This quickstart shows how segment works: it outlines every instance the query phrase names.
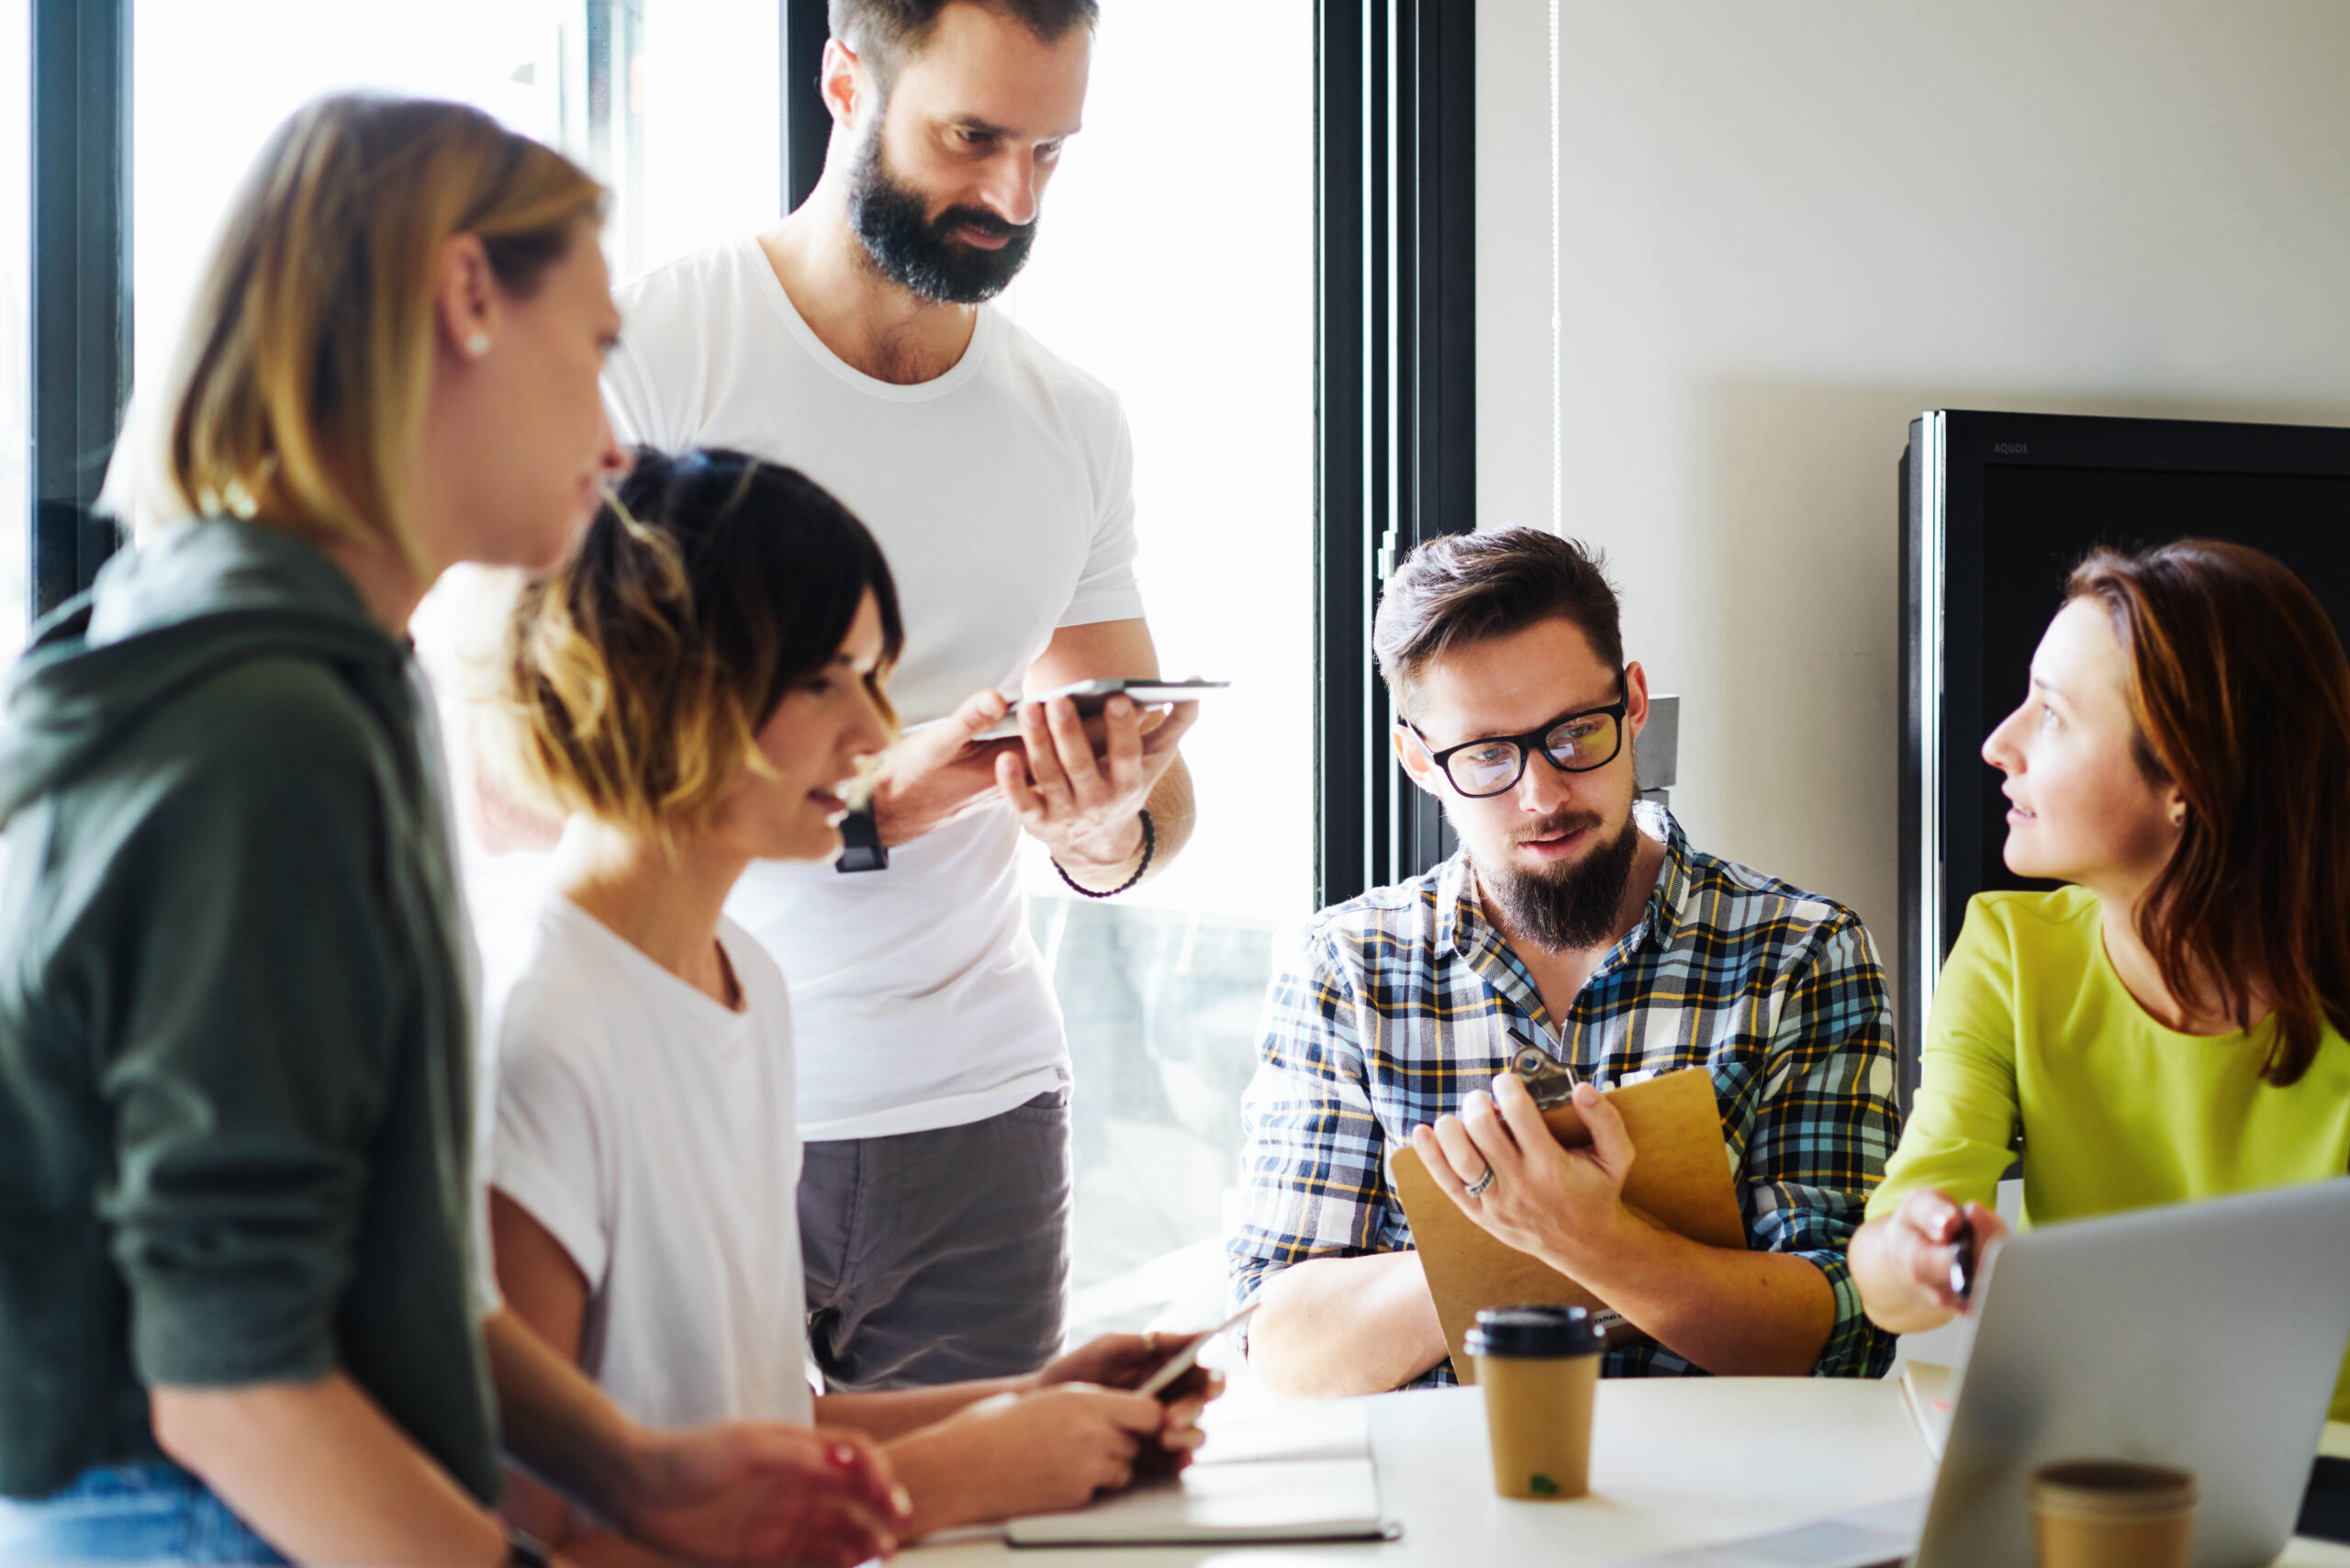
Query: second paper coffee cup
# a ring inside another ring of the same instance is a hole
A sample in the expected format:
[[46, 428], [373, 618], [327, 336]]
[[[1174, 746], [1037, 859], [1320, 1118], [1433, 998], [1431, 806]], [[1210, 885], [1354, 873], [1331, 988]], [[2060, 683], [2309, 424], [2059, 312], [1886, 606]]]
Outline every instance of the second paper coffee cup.
[[2040, 1568], [2187, 1568], [2190, 1559], [2198, 1486], [2193, 1473], [2162, 1466], [2116, 1461], [2083, 1460], [2046, 1465], [2033, 1474], [2031, 1490]]
[[1582, 1307], [1532, 1305], [1480, 1311], [1465, 1339], [1465, 1350], [1476, 1360], [1476, 1381], [1484, 1399], [1496, 1492], [1505, 1497], [1562, 1500], [1586, 1495], [1595, 1387], [1605, 1334]]

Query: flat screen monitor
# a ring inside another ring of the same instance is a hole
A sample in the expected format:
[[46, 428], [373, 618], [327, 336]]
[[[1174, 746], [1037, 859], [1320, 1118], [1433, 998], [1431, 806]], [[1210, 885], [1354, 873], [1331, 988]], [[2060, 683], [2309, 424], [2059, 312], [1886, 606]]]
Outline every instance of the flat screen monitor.
[[1902, 465], [1903, 595], [1902, 940], [1897, 964], [1905, 1099], [1913, 1083], [1934, 982], [1973, 895], [1986, 890], [2050, 886], [2017, 877], [2003, 864], [2006, 801], [1979, 751], [1986, 735], [2024, 699], [2031, 659], [2076, 562], [2098, 543], [2132, 550], [2194, 534], [2241, 542], [2275, 554], [2307, 581], [2345, 637], [2350, 637], [2350, 429], [1942, 410], [1914, 420]]

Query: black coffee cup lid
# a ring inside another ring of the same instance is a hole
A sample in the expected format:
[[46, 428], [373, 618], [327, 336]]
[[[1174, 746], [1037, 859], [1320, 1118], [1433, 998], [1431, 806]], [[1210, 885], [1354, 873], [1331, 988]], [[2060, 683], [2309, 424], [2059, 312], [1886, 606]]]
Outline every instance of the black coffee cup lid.
[[1585, 1309], [1578, 1306], [1527, 1305], [1482, 1310], [1465, 1338], [1464, 1350], [1471, 1355], [1510, 1357], [1570, 1357], [1596, 1353], [1605, 1349], [1605, 1331]]

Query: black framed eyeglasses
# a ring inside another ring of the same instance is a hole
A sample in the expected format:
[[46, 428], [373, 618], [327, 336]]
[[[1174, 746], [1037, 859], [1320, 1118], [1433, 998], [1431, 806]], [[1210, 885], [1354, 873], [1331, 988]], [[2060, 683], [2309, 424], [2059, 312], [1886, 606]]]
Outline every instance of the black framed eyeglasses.
[[[1568, 774], [1588, 771], [1606, 766], [1620, 754], [1628, 701], [1628, 692], [1611, 705], [1563, 714], [1537, 730], [1517, 735], [1484, 737], [1438, 751], [1430, 750], [1430, 758], [1461, 796], [1476, 800], [1503, 794], [1515, 788], [1524, 775], [1529, 753], [1538, 752], [1554, 767]], [[1426, 745], [1427, 737], [1407, 718], [1401, 722]]]

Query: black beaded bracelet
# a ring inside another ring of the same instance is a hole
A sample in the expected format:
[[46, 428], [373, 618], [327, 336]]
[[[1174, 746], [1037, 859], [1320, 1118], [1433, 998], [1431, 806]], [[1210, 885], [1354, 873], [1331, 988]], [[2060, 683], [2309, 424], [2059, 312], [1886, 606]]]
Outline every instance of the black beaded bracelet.
[[1151, 864], [1156, 849], [1155, 825], [1147, 807], [1138, 812], [1144, 834], [1144, 847], [1140, 862], [1133, 874], [1118, 887], [1102, 892], [1086, 888], [1075, 881], [1056, 858], [1053, 863], [1057, 871], [1073, 890], [1089, 899], [1109, 899], [1129, 890], [1140, 881]]

